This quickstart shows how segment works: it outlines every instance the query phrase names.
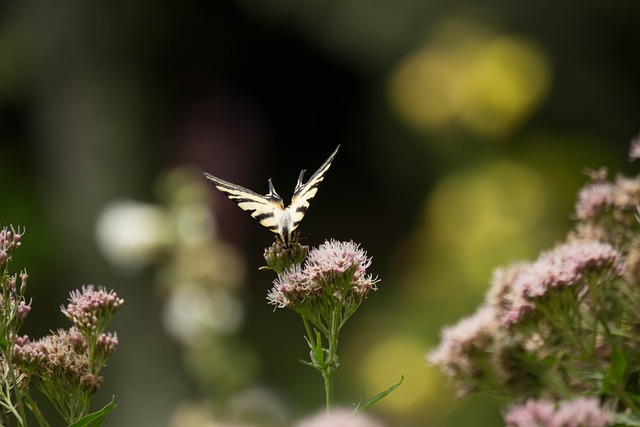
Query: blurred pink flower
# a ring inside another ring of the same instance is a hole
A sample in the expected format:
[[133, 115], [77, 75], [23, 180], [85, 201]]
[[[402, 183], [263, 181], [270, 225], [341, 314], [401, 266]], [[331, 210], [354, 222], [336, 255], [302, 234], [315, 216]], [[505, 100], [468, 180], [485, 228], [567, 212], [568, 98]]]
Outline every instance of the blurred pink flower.
[[524, 268], [518, 269], [515, 275], [511, 275], [513, 291], [509, 293], [504, 293], [507, 303], [507, 311], [502, 317], [503, 324], [514, 324], [527, 312], [535, 308], [532, 302], [545, 296], [551, 289], [563, 286], [573, 286], [581, 284], [586, 275], [596, 270], [606, 268], [600, 274], [612, 273], [616, 277], [621, 276], [624, 270], [623, 256], [609, 244], [596, 241], [586, 240], [584, 241], [571, 241], [541, 254], [537, 261]]
[[592, 219], [609, 209], [613, 203], [616, 189], [613, 184], [604, 182], [606, 183], [596, 183], [585, 186], [579, 191], [575, 211], [576, 209], [576, 216], [578, 220], [585, 220]]
[[384, 425], [363, 414], [352, 415], [350, 410], [338, 408], [330, 412], [322, 411], [310, 417], [303, 419], [296, 423], [294, 427], [382, 427]]
[[[473, 315], [463, 319], [456, 324], [443, 329], [440, 345], [427, 356], [428, 361], [440, 367], [443, 372], [451, 377], [464, 378], [472, 378], [478, 375], [480, 368], [475, 357], [480, 354], [490, 354], [490, 347], [499, 336], [501, 326], [494, 307], [487, 305], [483, 305]], [[466, 393], [469, 389], [461, 383], [460, 394]]]
[[630, 161], [633, 161], [640, 158], [640, 135], [639, 135], [632, 139], [630, 147], [629, 156]]
[[505, 414], [504, 419], [507, 427], [607, 427], [613, 422], [613, 413], [600, 407], [599, 399], [588, 397], [580, 397], [570, 401], [563, 401], [558, 404], [549, 400], [529, 400], [523, 405], [513, 407]]

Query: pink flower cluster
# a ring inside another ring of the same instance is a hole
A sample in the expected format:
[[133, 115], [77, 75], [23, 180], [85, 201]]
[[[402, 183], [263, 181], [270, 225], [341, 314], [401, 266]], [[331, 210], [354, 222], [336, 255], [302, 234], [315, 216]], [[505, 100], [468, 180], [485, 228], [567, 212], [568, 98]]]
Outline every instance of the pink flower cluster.
[[[534, 263], [520, 263], [494, 271], [493, 282], [484, 302], [474, 314], [443, 330], [440, 345], [428, 355], [428, 360], [441, 368], [444, 373], [457, 381], [458, 393], [463, 394], [477, 387], [480, 383], [497, 384], [503, 381], [512, 381], [523, 373], [510, 362], [510, 352], [515, 351], [519, 348], [533, 350], [544, 344], [536, 341], [540, 339], [539, 335], [531, 335], [527, 332], [521, 336], [505, 326], [514, 327], [529, 321], [540, 322], [545, 317], [532, 319], [529, 315], [554, 302], [558, 295], [557, 291], [570, 288], [573, 292], [569, 302], [576, 311], [593, 309], [588, 305], [590, 286], [602, 287], [623, 275], [624, 264], [622, 255], [609, 244], [593, 241], [571, 241], [543, 254]], [[555, 320], [542, 327], [546, 334], [550, 334], [549, 325], [558, 325]], [[540, 324], [536, 323], [531, 329], [524, 328], [528, 331], [539, 331]], [[580, 328], [579, 324], [564, 325], [566, 329]], [[552, 315], [563, 315], [552, 309]], [[561, 310], [569, 310], [569, 306], [565, 304]], [[566, 333], [564, 328], [559, 334]]]
[[[500, 332], [500, 323], [495, 309], [487, 305], [483, 305], [472, 315], [463, 319], [456, 324], [443, 329], [441, 343], [436, 349], [427, 356], [429, 362], [440, 367], [444, 373], [452, 377], [471, 379], [481, 375], [475, 355], [484, 352], [488, 355], [487, 349], [491, 347]], [[462, 386], [459, 391], [460, 395], [470, 391], [468, 387]]]
[[81, 290], [76, 290], [71, 293], [67, 307], [60, 307], [64, 315], [82, 332], [89, 332], [100, 334], [112, 316], [121, 306], [125, 302], [113, 291], [108, 292], [102, 287], [95, 288], [92, 284], [87, 286], [83, 286]]
[[632, 139], [630, 146], [629, 156], [629, 160], [632, 161], [639, 159], [640, 159], [640, 134]]
[[17, 231], [12, 227], [3, 227], [0, 231], [0, 270], [4, 269], [5, 266], [10, 257], [10, 254], [16, 249], [20, 247], [21, 243], [21, 238], [24, 233], [24, 230], [21, 231], [19, 227]]
[[558, 403], [548, 400], [530, 400], [520, 406], [511, 407], [505, 415], [504, 419], [507, 427], [607, 427], [614, 421], [613, 413], [608, 410], [601, 408], [597, 398], [581, 397], [570, 401], [565, 401]]
[[367, 416], [360, 414], [353, 415], [350, 410], [339, 408], [333, 410], [330, 412], [322, 411], [315, 415], [302, 420], [295, 424], [295, 427], [383, 427], [381, 424]]
[[[622, 254], [609, 244], [595, 241], [570, 241], [542, 254], [533, 264], [519, 264], [507, 271], [503, 271], [494, 276], [494, 288], [490, 289], [489, 295], [501, 295], [504, 300], [497, 303], [506, 310], [502, 317], [502, 322], [507, 325], [516, 324], [526, 313], [535, 310], [535, 301], [546, 297], [552, 289], [567, 286], [579, 286], [584, 285], [584, 279], [592, 272], [606, 269], [608, 278], [621, 277], [625, 269]], [[503, 280], [507, 277], [511, 280]]]
[[272, 288], [267, 295], [268, 302], [279, 308], [295, 306], [310, 300], [328, 297], [345, 302], [352, 298], [360, 302], [371, 290], [375, 290], [378, 280], [367, 274], [366, 270], [371, 264], [371, 258], [354, 242], [339, 242], [332, 239], [311, 250], [303, 266], [296, 264], [277, 277]]
[[599, 181], [588, 185], [584, 187], [579, 191], [575, 209], [576, 219], [583, 221], [591, 221], [597, 219], [600, 215], [610, 212], [617, 219], [621, 219], [626, 213], [631, 212], [640, 201], [640, 181], [636, 178], [627, 178], [619, 175], [614, 182], [609, 182]]
[[103, 380], [92, 367], [89, 355], [87, 351], [87, 340], [76, 328], [72, 327], [68, 330], [59, 330], [36, 341], [30, 341], [27, 336], [16, 338], [14, 346], [14, 355], [20, 366], [35, 380], [37, 385], [47, 390], [59, 389], [69, 392], [68, 388], [76, 388], [90, 394], [95, 393]]

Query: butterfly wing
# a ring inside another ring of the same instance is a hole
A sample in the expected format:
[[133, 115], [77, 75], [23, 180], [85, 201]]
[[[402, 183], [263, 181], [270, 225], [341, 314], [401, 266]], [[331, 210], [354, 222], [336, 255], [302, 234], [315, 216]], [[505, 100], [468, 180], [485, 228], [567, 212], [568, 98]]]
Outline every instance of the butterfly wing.
[[[280, 234], [280, 226], [284, 212], [282, 200], [273, 187], [270, 179], [269, 182], [269, 193], [263, 196], [243, 187], [223, 180], [205, 172], [204, 174], [206, 178], [213, 182], [216, 188], [219, 190], [242, 209], [246, 211], [262, 225], [277, 234]], [[279, 237], [283, 239], [284, 235]]]
[[320, 184], [324, 179], [326, 173], [330, 167], [341, 145], [338, 146], [331, 155], [309, 179], [306, 183], [302, 183], [303, 177], [305, 170], [301, 171], [292, 198], [290, 206], [286, 209], [290, 211], [292, 223], [291, 232], [295, 230], [303, 218], [309, 208], [311, 199], [316, 195]]

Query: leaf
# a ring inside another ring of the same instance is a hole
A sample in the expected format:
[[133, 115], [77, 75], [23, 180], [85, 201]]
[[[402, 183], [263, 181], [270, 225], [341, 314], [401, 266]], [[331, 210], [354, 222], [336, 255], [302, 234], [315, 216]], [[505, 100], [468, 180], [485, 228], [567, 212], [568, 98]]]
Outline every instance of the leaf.
[[87, 415], [70, 425], [69, 427], [99, 427], [103, 422], [107, 415], [117, 406], [115, 403], [115, 397], [113, 397], [111, 402], [101, 409], [93, 413]]
[[614, 425], [627, 426], [636, 427], [640, 427], [640, 419], [635, 415], [631, 413], [616, 413], [614, 416]]
[[309, 337], [304, 337], [310, 349], [310, 362], [305, 361], [301, 359], [299, 361], [304, 364], [313, 367], [318, 370], [323, 371], [326, 366], [324, 358], [324, 350], [322, 347], [321, 336], [319, 331], [315, 330], [316, 337], [315, 338], [315, 342], [310, 341]]
[[1, 335], [0, 338], [0, 347], [2, 350], [6, 350], [8, 346], [8, 341], [6, 337], [7, 336]]
[[627, 361], [624, 352], [614, 343], [612, 343], [611, 365], [605, 374], [604, 380], [602, 386], [602, 391], [605, 393], [611, 393], [615, 386], [620, 386], [616, 388], [622, 387], [627, 366]]
[[400, 381], [394, 384], [386, 390], [377, 394], [366, 402], [362, 403], [362, 394], [361, 399], [352, 413], [355, 414], [361, 412], [370, 407], [388, 395], [401, 385], [404, 380], [403, 374]]

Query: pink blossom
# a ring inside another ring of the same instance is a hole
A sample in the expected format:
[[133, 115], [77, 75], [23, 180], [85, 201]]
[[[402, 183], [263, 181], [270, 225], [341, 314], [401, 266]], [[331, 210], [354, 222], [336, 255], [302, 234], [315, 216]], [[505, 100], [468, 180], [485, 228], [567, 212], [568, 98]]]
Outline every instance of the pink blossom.
[[632, 161], [640, 158], [640, 134], [632, 139], [630, 146], [629, 157], [630, 161]]
[[598, 399], [589, 397], [580, 397], [570, 401], [564, 401], [557, 404], [549, 400], [529, 400], [525, 404], [513, 407], [505, 414], [504, 419], [507, 427], [604, 427], [610, 425], [613, 421], [613, 415], [611, 411], [601, 408]]
[[615, 186], [610, 183], [594, 183], [586, 186], [579, 191], [575, 210], [577, 219], [582, 220], [594, 219], [596, 216], [610, 208], [614, 200], [614, 194], [616, 190]]
[[267, 296], [268, 302], [279, 308], [289, 307], [293, 308], [301, 304], [327, 298], [333, 298], [346, 304], [352, 301], [361, 301], [372, 290], [376, 290], [376, 284], [378, 280], [367, 274], [366, 270], [371, 264], [371, 259], [355, 242], [340, 242], [333, 240], [324, 243], [317, 248], [310, 250], [304, 265], [295, 264], [275, 279], [274, 284]]
[[371, 264], [371, 258], [367, 256], [365, 251], [360, 249], [359, 245], [352, 241], [346, 242], [340, 242], [335, 240], [325, 241], [325, 242], [317, 248], [311, 250], [305, 263], [305, 270], [308, 272], [310, 279], [322, 283], [328, 281], [333, 281], [339, 278], [344, 277], [350, 280], [354, 287], [358, 288], [361, 293], [366, 293], [373, 287], [371, 276], [366, 276], [366, 270]]
[[112, 291], [107, 292], [103, 287], [96, 288], [92, 285], [83, 286], [81, 290], [76, 290], [71, 292], [67, 307], [60, 307], [64, 315], [82, 332], [86, 332], [100, 334], [112, 316], [121, 306], [125, 301], [118, 297], [116, 293]]
[[558, 408], [553, 419], [553, 427], [602, 427], [610, 425], [613, 421], [613, 414], [611, 411], [601, 408], [597, 398], [581, 397], [573, 400], [561, 403]]
[[613, 205], [618, 208], [624, 209], [635, 208], [640, 201], [640, 180], [637, 178], [629, 178], [621, 176], [617, 176], [615, 183], [616, 190], [613, 194]]
[[553, 418], [555, 407], [555, 403], [547, 400], [528, 400], [524, 405], [512, 407], [505, 415], [504, 418], [507, 427], [550, 427], [550, 423]]
[[[438, 347], [427, 356], [428, 361], [440, 367], [444, 373], [450, 376], [466, 378], [475, 376], [479, 368], [472, 355], [480, 353], [489, 354], [493, 343], [499, 338], [501, 326], [495, 308], [488, 305], [483, 305], [472, 315], [463, 319], [456, 324], [443, 329], [441, 341]], [[467, 390], [461, 390], [462, 394]]]
[[383, 427], [382, 424], [363, 414], [358, 414], [352, 415], [350, 410], [338, 408], [330, 412], [322, 411], [310, 417], [304, 419], [295, 424], [295, 427]]
[[609, 244], [589, 240], [579, 241], [568, 242], [541, 254], [535, 263], [520, 268], [512, 274], [512, 292], [505, 292], [507, 310], [502, 318], [504, 324], [514, 324], [527, 312], [533, 309], [535, 300], [546, 295], [550, 289], [566, 286], [572, 286], [582, 284], [585, 276], [595, 271], [605, 269], [616, 277], [621, 276], [624, 270], [623, 256]]
[[274, 281], [274, 285], [268, 293], [267, 298], [268, 302], [276, 306], [276, 308], [284, 308], [301, 302], [311, 293], [310, 280], [307, 274], [300, 265], [296, 264], [293, 267], [278, 276]]

